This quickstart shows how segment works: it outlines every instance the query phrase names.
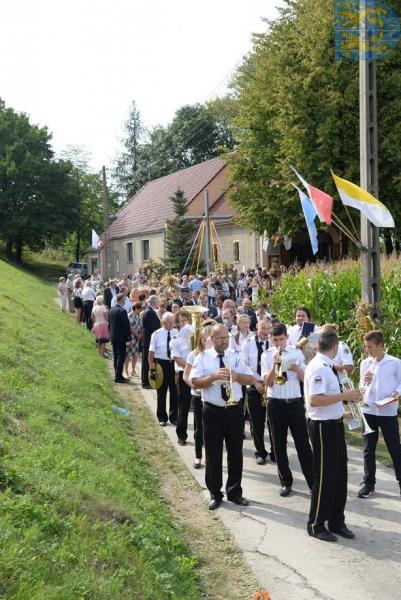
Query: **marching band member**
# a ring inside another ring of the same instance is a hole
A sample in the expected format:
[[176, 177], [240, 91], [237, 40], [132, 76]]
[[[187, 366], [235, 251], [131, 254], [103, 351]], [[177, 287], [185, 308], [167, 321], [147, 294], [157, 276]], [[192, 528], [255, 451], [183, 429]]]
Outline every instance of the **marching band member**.
[[179, 310], [175, 316], [175, 321], [179, 330], [177, 336], [170, 341], [171, 357], [175, 363], [175, 372], [178, 380], [177, 384], [178, 398], [178, 410], [176, 431], [179, 445], [186, 445], [188, 421], [188, 417], [191, 401], [191, 389], [183, 378], [184, 369], [186, 364], [186, 359], [191, 349], [190, 337], [192, 333], [192, 328], [189, 324], [189, 314], [184, 310]]
[[235, 332], [231, 336], [229, 347], [235, 351], [242, 352], [244, 344], [252, 337], [252, 333], [250, 331], [250, 318], [247, 314], [243, 314], [237, 317], [237, 328]]
[[[310, 323], [311, 321], [311, 313], [309, 309], [305, 306], [299, 306], [294, 310], [295, 324], [287, 327], [288, 339], [288, 343], [293, 346], [296, 346], [300, 339], [302, 335], [303, 326], [305, 322]], [[316, 331], [316, 326], [311, 323], [311, 331]]]
[[[375, 454], [380, 427], [387, 448], [392, 459], [396, 477], [401, 489], [401, 450], [398, 417], [398, 409], [401, 390], [401, 360], [385, 353], [382, 331], [370, 331], [364, 335], [364, 346], [370, 356], [361, 362], [360, 371], [360, 388], [366, 388], [363, 399], [368, 403], [368, 407], [363, 409], [368, 424], [374, 432], [364, 436], [364, 478], [363, 483], [358, 493], [359, 498], [369, 498], [375, 493], [376, 473], [376, 461]], [[376, 404], [381, 401], [382, 405]]]
[[[177, 331], [174, 327], [174, 314], [167, 312], [162, 315], [162, 327], [156, 330], [151, 336], [148, 357], [150, 371], [154, 369], [155, 359], [159, 363], [163, 371], [163, 382], [161, 386], [157, 391], [157, 417], [160, 425], [165, 426], [169, 419], [172, 424], [177, 425], [177, 390], [175, 382], [174, 362], [171, 356], [170, 342], [176, 336]], [[169, 390], [169, 415], [167, 415], [166, 408], [166, 404], [167, 390]]]
[[[273, 347], [262, 355], [262, 366], [261, 373], [264, 378], [267, 387], [268, 405], [267, 409], [273, 441], [278, 473], [281, 485], [280, 496], [286, 497], [291, 494], [293, 478], [289, 463], [287, 451], [287, 434], [289, 428], [292, 435], [303, 474], [310, 489], [313, 484], [313, 459], [307, 429], [304, 406], [299, 381], [303, 381], [305, 364], [303, 353], [299, 350], [287, 344], [288, 336], [285, 324], [277, 323], [272, 326], [271, 337]], [[282, 375], [286, 381], [280, 386], [277, 382], [277, 370], [283, 361], [288, 361], [288, 366]]]
[[[339, 342], [337, 354], [334, 360], [334, 366], [338, 372], [339, 380], [341, 385], [346, 381], [348, 373], [352, 372], [354, 368], [354, 362], [352, 354], [348, 344], [340, 340]], [[319, 333], [333, 333], [337, 335], [337, 328], [335, 324], [325, 324], [319, 329]]]
[[[251, 368], [255, 380], [248, 392], [248, 410], [250, 418], [252, 434], [255, 450], [256, 463], [259, 465], [265, 465], [268, 453], [265, 447], [264, 439], [264, 435], [266, 419], [266, 406], [262, 404], [263, 384], [263, 380], [261, 374], [261, 358], [263, 354], [269, 347], [268, 339], [271, 323], [269, 319], [263, 319], [258, 322], [257, 329], [257, 333], [245, 342], [243, 346], [243, 355], [245, 363]], [[272, 439], [269, 428], [270, 440], [270, 444]]]
[[200, 469], [202, 462], [203, 436], [203, 426], [202, 413], [203, 407], [201, 394], [201, 390], [196, 390], [193, 386], [189, 378], [192, 367], [198, 354], [205, 351], [212, 344], [210, 336], [212, 327], [213, 326], [210, 325], [203, 327], [199, 333], [199, 339], [197, 348], [189, 353], [187, 357], [183, 376], [184, 380], [191, 388], [194, 424], [195, 457], [195, 461], [193, 465], [194, 469]]
[[[334, 542], [338, 540], [335, 534], [351, 539], [355, 537], [345, 524], [345, 517], [344, 513], [347, 494], [347, 455], [344, 431], [343, 417], [344, 411], [343, 402], [361, 401], [361, 393], [357, 390], [341, 391], [338, 375], [333, 362], [338, 350], [338, 337], [332, 333], [322, 333], [318, 343], [318, 352], [307, 366], [305, 372], [304, 384], [307, 412], [309, 419], [309, 433], [312, 444], [314, 480], [312, 491], [311, 504], [307, 530], [309, 535], [323, 541]], [[327, 520], [329, 530], [324, 526]]]
[[[229, 340], [229, 334], [227, 328], [223, 325], [215, 325], [212, 330], [213, 347], [198, 355], [195, 360], [190, 376], [191, 384], [197, 389], [201, 389], [204, 403], [203, 414], [204, 440], [206, 459], [205, 481], [211, 497], [208, 508], [213, 511], [219, 507], [223, 499], [222, 486], [222, 471], [223, 449], [224, 441], [226, 446], [228, 475], [226, 486], [227, 500], [241, 506], [246, 506], [250, 503], [243, 497], [241, 484], [243, 463], [243, 448], [244, 415], [242, 399], [242, 385], [250, 385], [253, 380], [252, 372], [236, 351], [228, 350]], [[226, 405], [231, 397], [235, 402], [234, 406]]]

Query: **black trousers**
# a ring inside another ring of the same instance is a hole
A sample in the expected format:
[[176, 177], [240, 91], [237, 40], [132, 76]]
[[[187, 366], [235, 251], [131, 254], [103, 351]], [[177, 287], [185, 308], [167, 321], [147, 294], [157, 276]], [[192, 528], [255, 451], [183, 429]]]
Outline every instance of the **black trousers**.
[[176, 429], [177, 437], [181, 440], [186, 440], [188, 436], [187, 432], [188, 422], [188, 414], [190, 409], [191, 401], [191, 388], [187, 385], [183, 379], [183, 372], [179, 371], [177, 374], [178, 384], [177, 383], [178, 391], [178, 406], [177, 425]]
[[92, 318], [91, 316], [94, 302], [92, 300], [88, 300], [83, 302], [83, 319], [86, 325], [87, 329], [91, 331], [93, 326]]
[[279, 478], [282, 485], [292, 486], [293, 480], [293, 476], [289, 465], [289, 461], [287, 451], [287, 437], [289, 429], [293, 438], [302, 471], [309, 487], [312, 488], [314, 479], [313, 472], [313, 460], [312, 451], [309, 440], [304, 405], [301, 398], [295, 401], [287, 403], [283, 400], [274, 398], [270, 398], [268, 402], [268, 411]]
[[201, 396], [192, 396], [192, 400], [194, 423], [194, 430], [195, 452], [195, 456], [198, 460], [202, 458], [203, 442], [203, 421], [202, 417], [203, 407]]
[[379, 428], [381, 429], [385, 443], [391, 457], [393, 464], [397, 481], [401, 484], [401, 451], [400, 436], [398, 420], [398, 416], [378, 416], [365, 413], [366, 419], [369, 425], [375, 432], [364, 436], [364, 482], [373, 487], [376, 482], [375, 473], [376, 475], [376, 462], [375, 453], [379, 435]]
[[205, 402], [203, 408], [204, 445], [205, 445], [206, 463], [205, 482], [212, 498], [222, 498], [223, 494], [221, 490], [223, 483], [222, 477], [223, 461], [223, 447], [224, 441], [226, 446], [228, 476], [226, 484], [227, 498], [232, 499], [242, 495], [242, 489], [241, 485], [243, 464], [243, 441], [244, 423], [243, 402], [228, 408], [216, 406]]
[[[251, 431], [255, 448], [255, 456], [265, 459], [269, 455], [265, 448], [264, 437], [266, 418], [266, 407], [262, 406], [261, 395], [257, 390], [251, 388], [248, 392], [248, 409], [251, 425]], [[270, 427], [268, 424], [270, 440], [270, 444], [272, 445], [270, 433]]]
[[312, 530], [316, 533], [323, 530], [325, 521], [328, 521], [329, 527], [335, 530], [344, 525], [345, 517], [344, 513], [347, 494], [347, 453], [344, 432], [344, 426], [342, 421], [317, 421], [309, 420], [309, 431], [312, 444], [314, 480], [308, 524], [312, 526]]
[[149, 345], [147, 345], [142, 347], [142, 356], [141, 375], [141, 379], [142, 387], [148, 387], [149, 385], [149, 378], [148, 380], [149, 370], [148, 356], [149, 350]]
[[[178, 397], [175, 379], [174, 361], [164, 360], [157, 359], [162, 368], [163, 372], [163, 384], [157, 391], [157, 417], [160, 422], [167, 422], [168, 420], [175, 425], [177, 424], [177, 411]], [[169, 413], [167, 416], [166, 405], [167, 393], [169, 390]]]
[[113, 355], [115, 375], [115, 379], [120, 379], [122, 376], [124, 363], [126, 356], [126, 342], [112, 342], [113, 351]]

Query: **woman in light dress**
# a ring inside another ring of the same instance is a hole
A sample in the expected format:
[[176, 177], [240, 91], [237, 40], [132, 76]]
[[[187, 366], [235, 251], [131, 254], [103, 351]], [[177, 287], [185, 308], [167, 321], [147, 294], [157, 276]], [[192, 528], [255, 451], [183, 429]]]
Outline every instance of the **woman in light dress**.
[[99, 353], [99, 355], [105, 357], [106, 345], [109, 340], [108, 313], [109, 314], [107, 306], [104, 304], [103, 295], [97, 295], [91, 315], [93, 326], [92, 330], [94, 334], [96, 343]]

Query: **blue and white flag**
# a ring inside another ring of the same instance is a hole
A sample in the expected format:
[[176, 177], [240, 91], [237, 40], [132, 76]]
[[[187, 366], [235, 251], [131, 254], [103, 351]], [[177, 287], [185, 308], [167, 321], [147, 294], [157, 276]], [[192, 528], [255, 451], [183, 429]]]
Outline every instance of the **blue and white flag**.
[[314, 220], [317, 215], [317, 212], [312, 202], [308, 196], [296, 186], [295, 186], [298, 191], [304, 215], [310, 239], [313, 253], [315, 255], [318, 251], [318, 240], [317, 238], [318, 234], [316, 226]]

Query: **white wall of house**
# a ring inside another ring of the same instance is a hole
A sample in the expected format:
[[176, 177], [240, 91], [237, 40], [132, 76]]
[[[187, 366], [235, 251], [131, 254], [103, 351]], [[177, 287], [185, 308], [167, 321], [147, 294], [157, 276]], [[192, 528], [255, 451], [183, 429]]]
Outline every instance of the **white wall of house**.
[[[107, 252], [108, 273], [110, 278], [119, 277], [125, 273], [134, 273], [141, 267], [147, 264], [147, 260], [151, 259], [157, 262], [161, 262], [164, 257], [164, 231], [152, 233], [137, 236], [133, 236], [112, 240], [108, 243]], [[105, 252], [102, 248], [102, 269], [104, 276], [106, 269], [104, 268]]]
[[229, 264], [233, 263], [241, 271], [243, 266], [248, 267], [253, 266], [257, 263], [261, 263], [260, 241], [258, 235], [250, 232], [236, 224], [220, 225], [216, 224], [216, 228], [222, 249], [218, 248], [218, 262], [225, 262]]

